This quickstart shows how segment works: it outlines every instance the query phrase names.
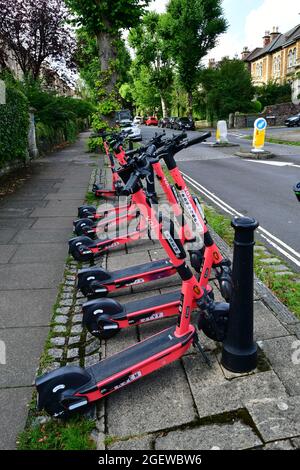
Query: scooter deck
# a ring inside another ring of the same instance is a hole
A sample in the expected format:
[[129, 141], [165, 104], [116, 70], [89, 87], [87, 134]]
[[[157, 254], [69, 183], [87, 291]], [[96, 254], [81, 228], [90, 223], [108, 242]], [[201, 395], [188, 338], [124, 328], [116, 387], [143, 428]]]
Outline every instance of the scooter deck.
[[163, 310], [165, 306], [174, 303], [179, 304], [181, 297], [181, 291], [179, 290], [177, 291], [168, 293], [151, 297], [144, 299], [141, 303], [141, 300], [135, 301], [130, 302], [124, 305], [124, 309], [126, 312], [126, 316], [141, 311], [145, 311], [160, 308]]
[[110, 273], [112, 281], [117, 282], [115, 281], [127, 279], [133, 277], [139, 276], [143, 274], [150, 274], [155, 272], [159, 270], [168, 269], [173, 266], [169, 259], [164, 259], [155, 261], [135, 266], [130, 267]]
[[[87, 372], [93, 377], [96, 383], [102, 382], [105, 380], [131, 368], [135, 368], [145, 361], [149, 360], [153, 360], [153, 357], [161, 353], [166, 354], [169, 349], [177, 346], [179, 347], [186, 344], [194, 333], [190, 331], [185, 335], [181, 337], [176, 337], [175, 334], [176, 326], [171, 327], [153, 336], [102, 361], [97, 364], [87, 368]], [[107, 393], [110, 384], [108, 382], [103, 388], [100, 393]]]

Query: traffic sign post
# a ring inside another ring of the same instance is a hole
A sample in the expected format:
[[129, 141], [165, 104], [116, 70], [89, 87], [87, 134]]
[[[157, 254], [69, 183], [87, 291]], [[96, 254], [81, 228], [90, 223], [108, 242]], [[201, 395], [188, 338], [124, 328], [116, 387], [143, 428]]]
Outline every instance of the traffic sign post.
[[252, 153], [257, 153], [264, 152], [265, 138], [266, 131], [267, 125], [267, 121], [263, 118], [259, 118], [255, 121], [254, 125], [253, 146]]

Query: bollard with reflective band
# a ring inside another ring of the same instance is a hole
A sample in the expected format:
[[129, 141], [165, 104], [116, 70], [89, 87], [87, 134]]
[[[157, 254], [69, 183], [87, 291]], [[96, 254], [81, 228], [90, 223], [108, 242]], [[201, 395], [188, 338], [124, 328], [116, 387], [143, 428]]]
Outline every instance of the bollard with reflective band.
[[218, 121], [216, 135], [216, 142], [220, 144], [221, 143], [228, 143], [228, 135], [227, 122], [225, 121]]
[[267, 121], [263, 118], [260, 118], [255, 121], [254, 125], [253, 146], [252, 152], [264, 152], [265, 138], [267, 125]]
[[254, 233], [259, 224], [255, 219], [244, 217], [237, 218], [232, 220], [232, 226], [235, 231], [232, 282], [233, 282], [233, 290], [231, 299], [227, 335], [223, 343], [222, 358], [222, 365], [231, 372], [238, 373], [245, 373], [254, 370], [257, 366], [257, 346], [253, 339], [254, 333], [253, 299], [254, 281], [254, 271], [253, 254], [255, 242], [254, 241]]

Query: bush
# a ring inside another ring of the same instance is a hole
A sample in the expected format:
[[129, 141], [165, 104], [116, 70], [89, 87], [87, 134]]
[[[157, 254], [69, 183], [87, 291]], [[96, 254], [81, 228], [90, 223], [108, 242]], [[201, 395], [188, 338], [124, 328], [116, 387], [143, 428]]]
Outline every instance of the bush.
[[29, 112], [29, 106], [27, 98], [22, 92], [8, 84], [7, 83], [6, 94], [6, 104], [0, 106], [0, 167], [15, 160], [23, 161], [24, 162], [28, 153]]
[[89, 102], [71, 97], [57, 96], [55, 92], [45, 92], [39, 82], [28, 81], [23, 83], [17, 82], [17, 86], [21, 88], [28, 98], [29, 104], [35, 111], [35, 116], [37, 136], [37, 146], [42, 153], [52, 150], [56, 146], [66, 142], [73, 142], [76, 140], [78, 133], [88, 127], [90, 123], [90, 117], [96, 108]]
[[263, 108], [270, 105], [273, 105], [291, 101], [291, 93], [292, 95], [291, 85], [288, 83], [282, 84], [272, 81], [268, 82], [268, 83], [256, 88], [256, 92], [257, 98], [261, 103]]

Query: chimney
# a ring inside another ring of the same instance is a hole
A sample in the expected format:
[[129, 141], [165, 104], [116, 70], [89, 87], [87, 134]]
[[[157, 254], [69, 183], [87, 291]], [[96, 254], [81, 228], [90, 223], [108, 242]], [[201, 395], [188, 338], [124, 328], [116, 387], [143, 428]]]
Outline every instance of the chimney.
[[279, 27], [273, 27], [273, 31], [270, 34], [271, 42], [272, 42], [280, 36], [282, 34], [279, 31]]
[[248, 47], [246, 45], [243, 49], [242, 53], [241, 54], [242, 60], [246, 60], [246, 59], [250, 53], [250, 51]]
[[266, 31], [264, 36], [263, 39], [263, 47], [265, 47], [270, 44], [271, 40], [270, 32], [268, 31]]

